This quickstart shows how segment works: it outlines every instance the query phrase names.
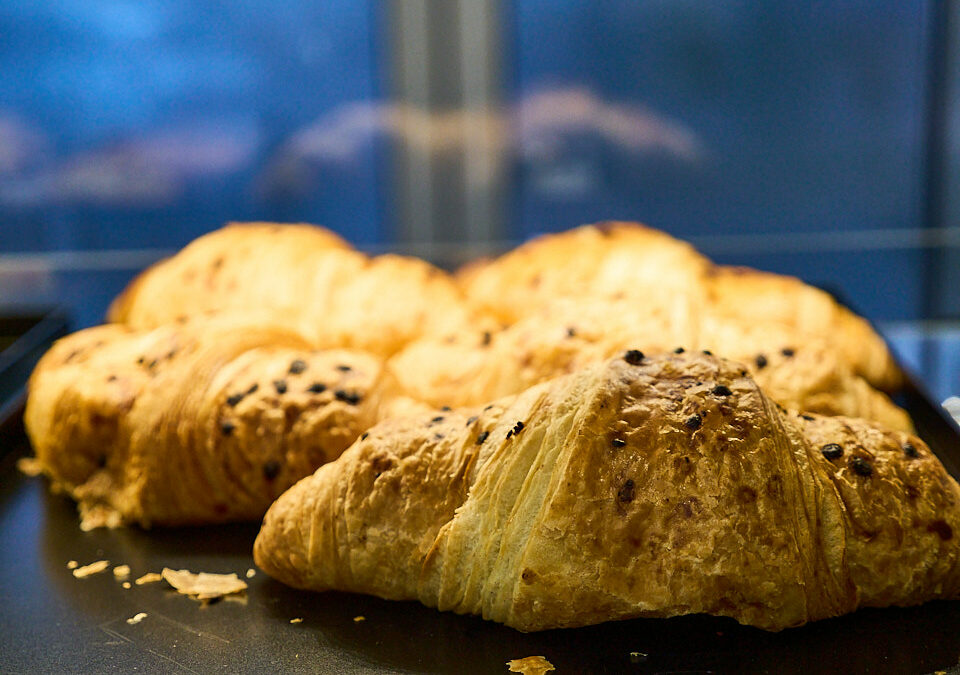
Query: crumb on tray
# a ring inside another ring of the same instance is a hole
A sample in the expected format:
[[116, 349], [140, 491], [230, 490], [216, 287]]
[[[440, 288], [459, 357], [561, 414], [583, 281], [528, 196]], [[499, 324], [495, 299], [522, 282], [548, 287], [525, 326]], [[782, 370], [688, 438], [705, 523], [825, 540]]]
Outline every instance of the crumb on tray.
[[530, 656], [519, 659], [516, 659], [506, 662], [510, 672], [522, 673], [524, 675], [542, 675], [547, 672], [556, 670], [554, 667], [545, 657], [539, 656]]
[[139, 623], [149, 615], [145, 612], [141, 612], [126, 620], [127, 624], [133, 625]]
[[154, 583], [162, 580], [163, 578], [161, 574], [153, 572], [151, 572], [143, 575], [134, 581], [137, 586], [142, 585], [150, 583]]
[[290, 620], [291, 625], [292, 624], [298, 624], [303, 622], [303, 619], [299, 617]]
[[25, 475], [32, 477], [42, 474], [42, 465], [36, 457], [23, 457], [18, 460], [16, 464], [18, 470]]
[[84, 578], [104, 571], [111, 564], [106, 560], [101, 560], [73, 569], [73, 575], [77, 578]]
[[131, 570], [129, 565], [120, 565], [113, 567], [113, 573], [114, 577], [119, 580], [126, 579], [130, 574]]
[[179, 592], [197, 600], [210, 600], [247, 590], [247, 584], [234, 573], [227, 574], [199, 573], [193, 573], [187, 570], [175, 570], [165, 567], [162, 572], [162, 578]]
[[252, 578], [255, 576], [256, 572], [253, 568], [249, 568], [246, 573], [246, 578]]

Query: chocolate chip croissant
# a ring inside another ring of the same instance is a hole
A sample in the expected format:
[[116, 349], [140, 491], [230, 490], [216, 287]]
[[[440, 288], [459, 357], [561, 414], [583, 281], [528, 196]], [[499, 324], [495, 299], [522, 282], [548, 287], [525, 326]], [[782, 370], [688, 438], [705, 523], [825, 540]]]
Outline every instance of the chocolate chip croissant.
[[699, 353], [651, 357], [632, 350], [621, 357], [540, 385], [484, 408], [384, 421], [332, 462], [284, 493], [268, 512], [254, 548], [255, 562], [270, 575], [294, 587], [371, 593], [389, 599], [415, 599], [441, 610], [480, 615], [524, 631], [579, 626], [620, 619], [702, 613], [725, 616], [768, 630], [777, 630], [871, 606], [908, 605], [960, 595], [960, 488], [920, 439], [853, 419], [798, 415], [778, 409], [739, 365]]
[[669, 300], [695, 316], [705, 313], [729, 319], [732, 325], [772, 325], [831, 344], [852, 372], [863, 377], [873, 386], [890, 392], [900, 385], [901, 373], [883, 341], [865, 321], [834, 301], [829, 295], [792, 277], [715, 265], [688, 244], [656, 230], [633, 223], [606, 223], [581, 227], [563, 233], [543, 236], [519, 247], [494, 260], [470, 264], [458, 273], [458, 280], [467, 298], [509, 325], [559, 298], [582, 298], [586, 300], [620, 297], [640, 308], [653, 301]]
[[555, 302], [530, 312], [526, 317], [504, 329], [463, 331], [446, 336], [426, 337], [412, 343], [387, 363], [392, 373], [410, 395], [437, 406], [473, 405], [511, 394], [548, 379], [606, 359], [634, 345], [649, 353], [672, 351], [679, 346], [688, 350], [707, 350], [742, 362], [769, 396], [787, 408], [825, 414], [865, 418], [899, 430], [913, 430], [909, 415], [855, 372], [833, 343], [778, 324], [731, 319], [708, 310], [694, 311], [676, 300], [652, 297], [642, 301], [608, 298], [573, 299]]
[[127, 523], [173, 525], [259, 519], [276, 496], [297, 480], [340, 454], [361, 432], [402, 401], [395, 393], [378, 357], [355, 350], [316, 351], [305, 338], [255, 317], [223, 315], [211, 318], [197, 318], [143, 332], [113, 324], [84, 330], [60, 340], [41, 360], [31, 378], [24, 422], [40, 467], [55, 484], [78, 501], [83, 529]]
[[457, 330], [468, 323], [467, 305], [447, 274], [421, 260], [394, 255], [368, 256], [354, 250], [335, 234], [314, 225], [232, 224], [197, 239], [173, 257], [155, 265], [138, 276], [109, 308], [108, 320], [140, 329], [154, 328], [183, 317], [218, 311], [255, 311], [269, 315], [270, 322], [292, 328], [308, 337], [319, 348], [357, 348], [386, 357], [413, 339], [433, 332]]

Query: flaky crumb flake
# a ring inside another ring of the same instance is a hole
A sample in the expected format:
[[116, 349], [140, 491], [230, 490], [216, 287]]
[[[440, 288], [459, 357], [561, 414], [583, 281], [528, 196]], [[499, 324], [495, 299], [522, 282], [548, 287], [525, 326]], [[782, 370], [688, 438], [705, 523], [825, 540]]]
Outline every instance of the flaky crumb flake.
[[135, 580], [135, 584], [139, 586], [145, 584], [158, 582], [162, 580], [163, 578], [161, 574], [153, 572], [151, 572], [143, 575]]
[[118, 565], [113, 568], [113, 574], [116, 579], [121, 580], [128, 578], [130, 575], [131, 570], [129, 565]]
[[140, 612], [125, 621], [129, 624], [132, 625], [140, 623], [142, 620], [148, 616], [148, 614], [144, 612]]
[[530, 656], [519, 659], [516, 659], [506, 662], [510, 672], [522, 673], [524, 675], [542, 675], [547, 672], [551, 671], [555, 671], [555, 668], [545, 657], [539, 656]]
[[256, 571], [252, 568], [251, 568], [247, 570], [246, 574], [246, 578], [249, 579], [254, 577], [256, 573]]
[[72, 573], [77, 578], [83, 578], [100, 573], [107, 569], [110, 563], [106, 560], [100, 560], [74, 569]]
[[23, 457], [18, 460], [16, 464], [18, 470], [25, 475], [32, 477], [42, 474], [42, 465], [36, 457]]
[[175, 570], [165, 567], [162, 572], [162, 577], [181, 594], [188, 595], [197, 600], [208, 600], [225, 596], [247, 590], [247, 584], [234, 573], [227, 574], [199, 573], [193, 573], [187, 570]]

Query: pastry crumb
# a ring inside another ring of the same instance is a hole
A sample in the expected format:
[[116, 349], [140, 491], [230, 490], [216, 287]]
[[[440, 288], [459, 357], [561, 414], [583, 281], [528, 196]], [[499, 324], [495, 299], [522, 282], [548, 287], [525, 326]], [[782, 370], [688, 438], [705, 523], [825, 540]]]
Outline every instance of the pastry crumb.
[[128, 581], [126, 581], [122, 583], [122, 587], [125, 589], [129, 589], [132, 587], [130, 582]]
[[530, 656], [519, 659], [516, 659], [506, 662], [510, 672], [520, 673], [523, 675], [542, 675], [549, 671], [555, 671], [555, 667], [545, 657], [539, 656]]
[[125, 579], [129, 576], [131, 571], [129, 565], [118, 565], [113, 568], [113, 574], [116, 579], [120, 580]]
[[153, 572], [151, 572], [143, 575], [134, 581], [137, 586], [142, 585], [150, 583], [154, 583], [162, 580], [163, 578], [161, 574]]
[[247, 570], [246, 574], [246, 578], [250, 579], [254, 577], [256, 573], [256, 571], [252, 568], [251, 568]]
[[247, 584], [234, 573], [227, 574], [199, 573], [193, 573], [187, 570], [175, 570], [165, 567], [162, 572], [162, 578], [180, 593], [187, 595], [196, 600], [210, 600], [247, 590]]
[[67, 564], [67, 569], [72, 570], [76, 569], [79, 565], [79, 563], [75, 560], [69, 560]]
[[361, 615], [358, 615], [353, 618], [354, 623], [355, 622], [361, 622], [366, 620], [365, 616]]
[[140, 612], [125, 621], [129, 624], [132, 625], [140, 623], [142, 620], [148, 616], [148, 614], [144, 612]]
[[111, 564], [106, 560], [101, 560], [73, 569], [73, 575], [77, 578], [84, 578], [104, 571]]
[[298, 624], [303, 622], [303, 619], [298, 617], [299, 618], [294, 618], [290, 620], [290, 623], [293, 624]]
[[42, 465], [36, 457], [23, 457], [18, 460], [16, 464], [18, 470], [26, 476], [34, 477], [42, 474]]

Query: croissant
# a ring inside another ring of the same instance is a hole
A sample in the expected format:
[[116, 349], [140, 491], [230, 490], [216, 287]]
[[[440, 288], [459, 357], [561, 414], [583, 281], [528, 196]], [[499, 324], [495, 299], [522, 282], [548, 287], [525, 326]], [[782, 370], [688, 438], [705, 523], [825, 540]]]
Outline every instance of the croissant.
[[770, 401], [740, 365], [700, 353], [648, 357], [631, 350], [617, 358], [534, 387], [484, 408], [383, 421], [342, 455], [284, 493], [268, 511], [254, 547], [255, 562], [270, 575], [297, 588], [371, 593], [389, 599], [415, 599], [440, 610], [479, 615], [524, 631], [579, 626], [620, 619], [700, 613], [725, 616], [766, 630], [777, 630], [871, 606], [910, 605], [960, 594], [960, 546], [954, 534], [960, 526], [960, 488], [920, 439], [859, 420], [787, 413]]
[[129, 523], [174, 525], [260, 519], [271, 502], [294, 482], [340, 454], [367, 427], [402, 404], [378, 357], [354, 350], [317, 351], [301, 336], [250, 316], [224, 316], [200, 317], [145, 332], [114, 324], [83, 330], [58, 341], [39, 363], [30, 380], [24, 420], [40, 466], [55, 485], [78, 501], [83, 529]]
[[861, 378], [830, 342], [775, 323], [746, 322], [707, 311], [694, 312], [682, 303], [652, 298], [640, 306], [626, 299], [594, 298], [555, 302], [531, 312], [527, 317], [500, 331], [466, 330], [453, 335], [423, 338], [409, 345], [387, 363], [391, 373], [410, 395], [438, 407], [474, 405], [511, 394], [543, 381], [611, 357], [634, 345], [649, 353], [671, 351], [679, 346], [693, 351], [704, 349], [741, 361], [771, 398], [788, 408], [825, 414], [866, 418], [906, 432], [913, 428], [909, 415]]
[[704, 312], [734, 320], [735, 325], [776, 324], [800, 334], [819, 338], [833, 345], [855, 374], [862, 375], [871, 385], [890, 391], [900, 385], [901, 375], [886, 345], [865, 320], [839, 305], [827, 294], [794, 278], [745, 269], [716, 266], [687, 244], [658, 231], [633, 223], [607, 223], [577, 228], [564, 233], [540, 237], [492, 261], [470, 264], [458, 273], [458, 281], [468, 299], [509, 325], [557, 298], [578, 297], [589, 300], [613, 296], [626, 298], [641, 308], [653, 298], [685, 305], [695, 315]]
[[388, 254], [371, 258], [350, 248], [341, 238], [315, 225], [232, 224], [195, 240], [172, 258], [158, 263], [138, 276], [110, 306], [108, 320], [143, 329], [157, 327], [181, 317], [226, 310], [257, 311], [270, 314], [269, 321], [302, 333], [320, 348], [339, 347], [359, 349], [386, 356], [393, 353], [411, 340], [436, 331], [454, 331], [469, 324], [470, 316], [461, 294], [446, 273], [421, 260]]

